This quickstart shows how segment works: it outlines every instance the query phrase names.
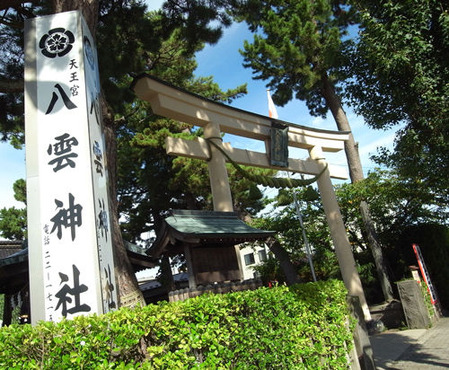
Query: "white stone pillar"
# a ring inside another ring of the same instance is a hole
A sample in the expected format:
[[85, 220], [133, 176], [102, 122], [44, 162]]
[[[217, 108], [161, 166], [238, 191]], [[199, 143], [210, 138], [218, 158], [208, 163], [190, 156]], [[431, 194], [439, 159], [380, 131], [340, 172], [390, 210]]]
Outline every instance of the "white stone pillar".
[[[209, 173], [214, 210], [216, 211], [233, 212], [233, 205], [227, 170], [225, 157], [214, 145], [210, 145], [210, 155], [211, 157], [208, 164]], [[219, 126], [217, 123], [211, 122], [204, 127], [204, 137], [213, 141], [218, 145], [221, 145], [222, 140]]]
[[25, 25], [25, 134], [26, 148], [28, 231], [30, 282], [30, 304], [32, 324], [41, 320], [56, 321], [86, 314], [102, 314], [117, 308], [117, 296], [108, 199], [108, 170], [100, 107], [100, 84], [96, 50], [93, 38], [79, 10], [28, 19]]
[[[328, 223], [344, 283], [350, 295], [359, 297], [365, 320], [370, 321], [371, 317], [353, 255], [350, 244], [334, 190], [332, 184], [328, 169], [326, 169], [317, 181], [324, 209]], [[313, 147], [309, 152], [310, 157], [318, 162], [324, 168], [326, 165], [322, 151], [320, 147]]]
[[[226, 164], [226, 160], [224, 155], [214, 145], [210, 145], [210, 159], [208, 162], [208, 166], [213, 202], [214, 211], [233, 212], [233, 204]], [[214, 122], [209, 122], [204, 128], [204, 138], [211, 140], [218, 145], [222, 144], [221, 134], [219, 125]], [[241, 279], [243, 278], [243, 268], [240, 259], [240, 250], [238, 245], [236, 245], [235, 250], [236, 258], [238, 262]]]

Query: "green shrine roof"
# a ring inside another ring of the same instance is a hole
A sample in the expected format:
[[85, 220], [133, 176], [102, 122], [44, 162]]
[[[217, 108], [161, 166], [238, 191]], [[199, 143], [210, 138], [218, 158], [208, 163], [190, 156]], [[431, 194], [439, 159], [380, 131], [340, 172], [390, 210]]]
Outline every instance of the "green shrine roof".
[[23, 262], [28, 259], [27, 252], [27, 243], [24, 241], [11, 241], [5, 240], [0, 242], [0, 266]]
[[12, 265], [13, 264], [28, 261], [28, 249], [24, 249], [0, 260], [0, 266]]
[[199, 211], [187, 210], [173, 210], [171, 216], [166, 218], [159, 237], [149, 249], [147, 253], [152, 256], [157, 258], [169, 247], [178, 246], [183, 243], [201, 245], [212, 245], [216, 246], [225, 245], [234, 245], [249, 241], [264, 240], [275, 233], [274, 231], [269, 231], [253, 228], [238, 218], [237, 213], [233, 212]]
[[214, 238], [218, 236], [225, 237], [234, 237], [238, 236], [245, 237], [264, 237], [272, 235], [274, 232], [257, 229], [250, 226], [238, 218], [236, 212], [191, 211], [181, 210], [173, 211], [173, 215], [164, 220], [174, 229], [183, 234], [186, 238], [190, 237], [207, 238]]

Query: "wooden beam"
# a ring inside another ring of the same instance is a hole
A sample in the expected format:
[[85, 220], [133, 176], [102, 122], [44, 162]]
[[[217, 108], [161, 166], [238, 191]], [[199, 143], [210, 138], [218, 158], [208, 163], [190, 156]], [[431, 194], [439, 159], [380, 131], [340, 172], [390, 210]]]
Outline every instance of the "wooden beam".
[[[221, 143], [222, 147], [233, 161], [239, 164], [249, 166], [289, 171], [313, 175], [317, 175], [322, 171], [317, 162], [311, 159], [304, 160], [289, 158], [289, 166], [276, 168], [271, 165], [267, 155], [263, 153], [234, 148], [228, 143]], [[171, 137], [166, 137], [166, 150], [168, 155], [179, 155], [204, 160], [210, 159], [210, 151], [208, 143], [204, 139], [200, 138], [193, 140], [189, 140]], [[348, 179], [347, 171], [341, 167], [333, 166], [329, 166], [329, 170], [331, 177], [338, 179]]]

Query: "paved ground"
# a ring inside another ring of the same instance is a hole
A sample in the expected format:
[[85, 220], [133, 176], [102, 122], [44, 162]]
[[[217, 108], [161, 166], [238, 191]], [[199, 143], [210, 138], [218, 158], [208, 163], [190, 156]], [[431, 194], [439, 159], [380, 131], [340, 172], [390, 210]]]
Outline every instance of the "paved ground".
[[378, 369], [405, 369], [409, 370], [442, 369], [449, 369], [449, 317], [441, 318], [431, 329], [419, 329], [400, 331], [390, 331], [375, 335], [370, 337], [375, 362]]

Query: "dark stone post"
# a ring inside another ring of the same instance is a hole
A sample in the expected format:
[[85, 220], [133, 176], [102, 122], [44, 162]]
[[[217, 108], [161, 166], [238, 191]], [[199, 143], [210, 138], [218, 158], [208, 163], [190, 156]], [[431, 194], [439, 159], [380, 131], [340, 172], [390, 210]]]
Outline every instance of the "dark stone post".
[[429, 314], [419, 283], [414, 280], [406, 280], [404, 281], [397, 282], [398, 289], [408, 328], [411, 329], [426, 329], [431, 326], [431, 322]]

